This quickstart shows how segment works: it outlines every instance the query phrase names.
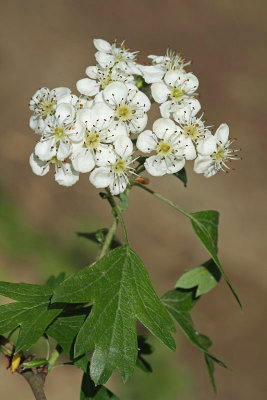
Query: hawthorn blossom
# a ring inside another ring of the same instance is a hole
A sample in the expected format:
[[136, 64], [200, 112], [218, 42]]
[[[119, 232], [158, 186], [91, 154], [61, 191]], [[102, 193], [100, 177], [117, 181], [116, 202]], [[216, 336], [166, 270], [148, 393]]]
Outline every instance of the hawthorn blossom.
[[167, 50], [167, 54], [164, 56], [149, 55], [148, 58], [152, 60], [152, 65], [148, 66], [138, 65], [139, 68], [146, 83], [154, 83], [158, 82], [162, 80], [166, 72], [174, 70], [183, 70], [185, 66], [189, 65], [191, 61], [185, 61], [180, 54], [175, 52], [171, 50]]
[[53, 157], [49, 160], [45, 161], [40, 160], [36, 154], [32, 153], [29, 160], [32, 170], [36, 175], [41, 176], [46, 175], [49, 171], [51, 164], [55, 166], [55, 178], [56, 182], [63, 186], [71, 186], [75, 184], [79, 179], [79, 173], [73, 169], [72, 164], [59, 160], [55, 157]]
[[100, 39], [94, 39], [94, 45], [98, 51], [95, 53], [95, 57], [99, 65], [103, 68], [112, 68], [114, 67], [119, 70], [123, 71], [128, 74], [140, 74], [139, 70], [136, 65], [136, 58], [137, 52], [131, 52], [125, 48], [123, 41], [118, 48], [116, 42], [112, 44], [104, 40]]
[[[147, 111], [150, 109], [151, 105], [150, 101], [146, 95], [140, 91], [133, 84], [125, 84], [121, 82], [113, 82], [106, 87], [103, 92], [96, 96], [96, 102], [104, 101], [109, 108], [108, 115], [109, 117], [111, 111], [113, 121], [109, 128], [118, 134], [128, 134], [141, 132], [145, 127], [147, 123]], [[103, 110], [103, 118], [105, 115], [105, 110]]]
[[133, 76], [125, 74], [123, 71], [119, 71], [115, 69], [105, 68], [98, 66], [90, 66], [86, 68], [86, 73], [89, 78], [84, 78], [79, 80], [76, 85], [79, 92], [84, 95], [89, 96], [94, 96], [101, 91], [110, 83], [116, 81], [126, 82], [130, 82], [134, 80]]
[[81, 121], [75, 119], [75, 108], [70, 104], [61, 103], [56, 109], [55, 115], [49, 117], [40, 140], [35, 147], [35, 154], [43, 161], [47, 161], [56, 156], [58, 160], [64, 161], [68, 157], [70, 156], [72, 149], [72, 144], [81, 142], [84, 138], [85, 126]]
[[101, 167], [95, 168], [90, 175], [90, 182], [97, 188], [104, 188], [109, 187], [112, 194], [117, 195], [124, 192], [129, 182], [128, 174], [135, 174], [134, 169], [130, 166], [135, 160], [132, 159], [133, 148], [133, 144], [131, 140], [126, 136], [118, 136], [114, 142], [114, 149], [109, 154], [106, 158]]
[[185, 109], [190, 108], [192, 115], [196, 115], [200, 109], [200, 105], [197, 99], [192, 97], [196, 95], [195, 91], [196, 91], [199, 85], [197, 77], [191, 73], [186, 73], [181, 70], [175, 70], [173, 71], [168, 71], [165, 75], [163, 81], [158, 82], [151, 84], [151, 92], [153, 97], [156, 102], [161, 104], [160, 110], [163, 117], [165, 118], [169, 118], [171, 113], [181, 113]]
[[194, 171], [197, 173], [203, 173], [206, 178], [210, 177], [216, 174], [219, 170], [225, 171], [230, 169], [227, 164], [227, 162], [231, 162], [231, 160], [236, 160], [239, 158], [234, 155], [238, 150], [233, 150], [228, 147], [233, 143], [229, 139], [229, 128], [227, 124], [223, 123], [218, 128], [214, 135], [209, 136], [200, 142], [197, 148], [199, 154], [195, 161], [194, 166]]
[[141, 133], [138, 137], [136, 145], [139, 150], [145, 153], [150, 153], [151, 151], [155, 151], [157, 155], [153, 155], [147, 158], [144, 164], [147, 171], [154, 176], [161, 176], [167, 174], [172, 174], [177, 172], [183, 168], [185, 163], [185, 159], [192, 159], [196, 157], [194, 145], [193, 145], [191, 140], [186, 138], [180, 134], [174, 122], [170, 119], [160, 118], [153, 123], [153, 131], [147, 130]]
[[[187, 114], [185, 111], [185, 113], [181, 115], [178, 121], [177, 125], [177, 132], [181, 134], [185, 139], [189, 140], [194, 144], [197, 146], [200, 141], [202, 141], [208, 137], [212, 135], [209, 129], [209, 127], [206, 127], [202, 119], [202, 115], [201, 117], [192, 116], [192, 114]], [[195, 155], [194, 159], [196, 157], [196, 153]]]
[[77, 100], [77, 96], [71, 94], [71, 90], [65, 87], [60, 87], [50, 90], [44, 86], [36, 92], [31, 99], [29, 103], [29, 107], [33, 114], [30, 119], [30, 126], [35, 132], [40, 134], [43, 130], [46, 122], [49, 117], [55, 114], [57, 105], [62, 103], [66, 103], [75, 104]]
[[[90, 172], [96, 165], [101, 166], [112, 151], [110, 144], [116, 139], [116, 132], [108, 128], [112, 119], [112, 110], [103, 103], [97, 103], [90, 109], [83, 109], [78, 112], [78, 118], [85, 126], [85, 131], [83, 141], [73, 145], [73, 149], [71, 157], [72, 164], [75, 169], [80, 172]], [[104, 114], [105, 118], [102, 118]]]

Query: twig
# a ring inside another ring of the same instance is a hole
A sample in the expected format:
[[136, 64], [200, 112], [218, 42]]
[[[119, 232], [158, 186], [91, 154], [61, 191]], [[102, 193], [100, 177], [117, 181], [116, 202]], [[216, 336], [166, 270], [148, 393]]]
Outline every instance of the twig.
[[20, 372], [20, 375], [24, 377], [24, 378], [28, 383], [34, 395], [36, 400], [47, 400], [44, 390], [44, 385], [46, 377], [46, 374], [42, 372], [33, 373], [32, 370], [25, 370], [27, 371]]

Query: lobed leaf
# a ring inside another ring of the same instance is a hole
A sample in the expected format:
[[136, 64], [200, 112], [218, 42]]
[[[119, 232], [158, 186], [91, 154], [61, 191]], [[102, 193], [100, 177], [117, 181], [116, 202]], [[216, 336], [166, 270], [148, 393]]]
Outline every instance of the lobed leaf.
[[170, 349], [175, 349], [175, 343], [171, 334], [175, 329], [172, 321], [168, 313], [154, 291], [147, 272], [141, 260], [127, 244], [112, 251], [92, 265], [67, 278], [55, 291], [53, 301], [75, 303], [93, 303], [92, 310], [78, 334], [75, 346], [75, 357], [88, 351], [94, 349], [90, 367], [90, 375], [96, 384], [106, 383], [114, 370], [118, 369], [125, 382], [132, 373], [135, 366], [138, 352], [137, 347], [136, 318]]
[[192, 225], [195, 232], [202, 243], [212, 258], [222, 275], [236, 299], [242, 309], [242, 305], [240, 300], [228, 277], [226, 275], [222, 267], [217, 255], [218, 229], [219, 212], [212, 210], [208, 210], [206, 211], [202, 211], [189, 214], [188, 215], [191, 220]]
[[177, 281], [175, 286], [176, 288], [189, 289], [196, 287], [197, 288], [196, 292], [196, 296], [199, 296], [209, 292], [217, 285], [221, 277], [221, 273], [216, 265], [212, 259], [202, 264], [202, 265], [192, 269], [182, 275]]
[[[61, 347], [65, 353], [74, 364], [78, 367], [85, 371], [87, 370], [87, 365], [88, 361], [86, 356], [79, 357], [75, 359], [74, 356], [74, 345], [76, 337], [78, 333], [90, 311], [89, 307], [76, 310], [65, 311], [56, 318], [48, 328], [46, 332], [50, 337], [54, 338]], [[74, 311], [76, 313], [73, 315]]]
[[84, 373], [82, 381], [80, 397], [80, 400], [92, 400], [90, 399], [99, 400], [118, 400], [120, 399], [116, 396], [110, 391], [105, 387], [101, 385], [97, 386], [94, 385], [94, 383], [90, 377], [89, 373]]

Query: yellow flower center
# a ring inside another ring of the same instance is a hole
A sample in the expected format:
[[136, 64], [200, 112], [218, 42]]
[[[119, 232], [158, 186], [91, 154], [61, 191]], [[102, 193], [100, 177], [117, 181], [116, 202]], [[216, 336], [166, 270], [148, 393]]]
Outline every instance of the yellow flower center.
[[125, 105], [120, 105], [116, 110], [116, 118], [122, 121], [127, 121], [131, 120], [133, 115], [133, 111], [128, 105], [124, 104]]
[[49, 162], [56, 165], [60, 165], [62, 161], [59, 161], [56, 156], [55, 156], [51, 158]]
[[109, 76], [107, 76], [100, 81], [100, 85], [102, 90], [110, 83], [112, 82], [112, 78]]
[[194, 124], [196, 125], [188, 125], [184, 127], [184, 132], [183, 130], [184, 135], [189, 137], [191, 139], [197, 139], [199, 135], [199, 131], [198, 130], [199, 124]]
[[227, 157], [227, 155], [224, 148], [220, 147], [219, 147], [216, 152], [215, 151], [212, 155], [213, 160], [217, 163], [219, 163], [226, 159]]
[[88, 147], [92, 149], [96, 149], [99, 146], [100, 142], [100, 135], [98, 133], [94, 132], [88, 132], [86, 136], [85, 143], [86, 147]]
[[40, 101], [39, 106], [39, 108], [41, 116], [45, 118], [46, 117], [55, 113], [56, 105], [56, 101], [52, 100], [43, 100], [45, 101]]
[[65, 128], [63, 127], [58, 127], [54, 129], [54, 135], [57, 140], [60, 140], [64, 138], [65, 136]]
[[175, 100], [179, 100], [184, 96], [185, 92], [185, 91], [179, 88], [174, 88], [171, 90], [170, 97]]
[[127, 172], [127, 166], [126, 161], [122, 159], [118, 159], [114, 165], [113, 164], [112, 168], [115, 173], [118, 173]]
[[157, 153], [163, 156], [167, 156], [170, 155], [173, 149], [172, 145], [168, 142], [161, 141], [158, 145], [156, 149]]

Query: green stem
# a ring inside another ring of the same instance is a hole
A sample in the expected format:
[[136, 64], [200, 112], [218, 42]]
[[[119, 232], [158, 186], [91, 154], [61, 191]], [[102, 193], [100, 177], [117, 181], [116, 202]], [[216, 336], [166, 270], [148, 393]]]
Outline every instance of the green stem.
[[178, 211], [184, 215], [191, 219], [192, 218], [191, 215], [176, 204], [163, 196], [154, 191], [146, 186], [140, 185], [142, 184], [135, 183], [134, 186], [136, 186], [148, 192], [157, 198], [164, 202]]
[[113, 238], [115, 234], [117, 229], [118, 221], [116, 217], [114, 215], [112, 224], [106, 236], [105, 241], [100, 253], [99, 258], [99, 259], [103, 257], [107, 252], [109, 249]]
[[128, 243], [128, 236], [126, 226], [122, 216], [122, 213], [119, 207], [116, 203], [114, 198], [111, 193], [109, 189], [106, 189], [107, 197], [106, 197], [112, 208], [114, 216], [118, 223], [118, 221], [119, 221], [122, 227], [126, 242]]
[[48, 360], [48, 371], [51, 371], [54, 367], [55, 363], [60, 355], [62, 351], [62, 350], [58, 345], [55, 350], [52, 353], [49, 359]]

